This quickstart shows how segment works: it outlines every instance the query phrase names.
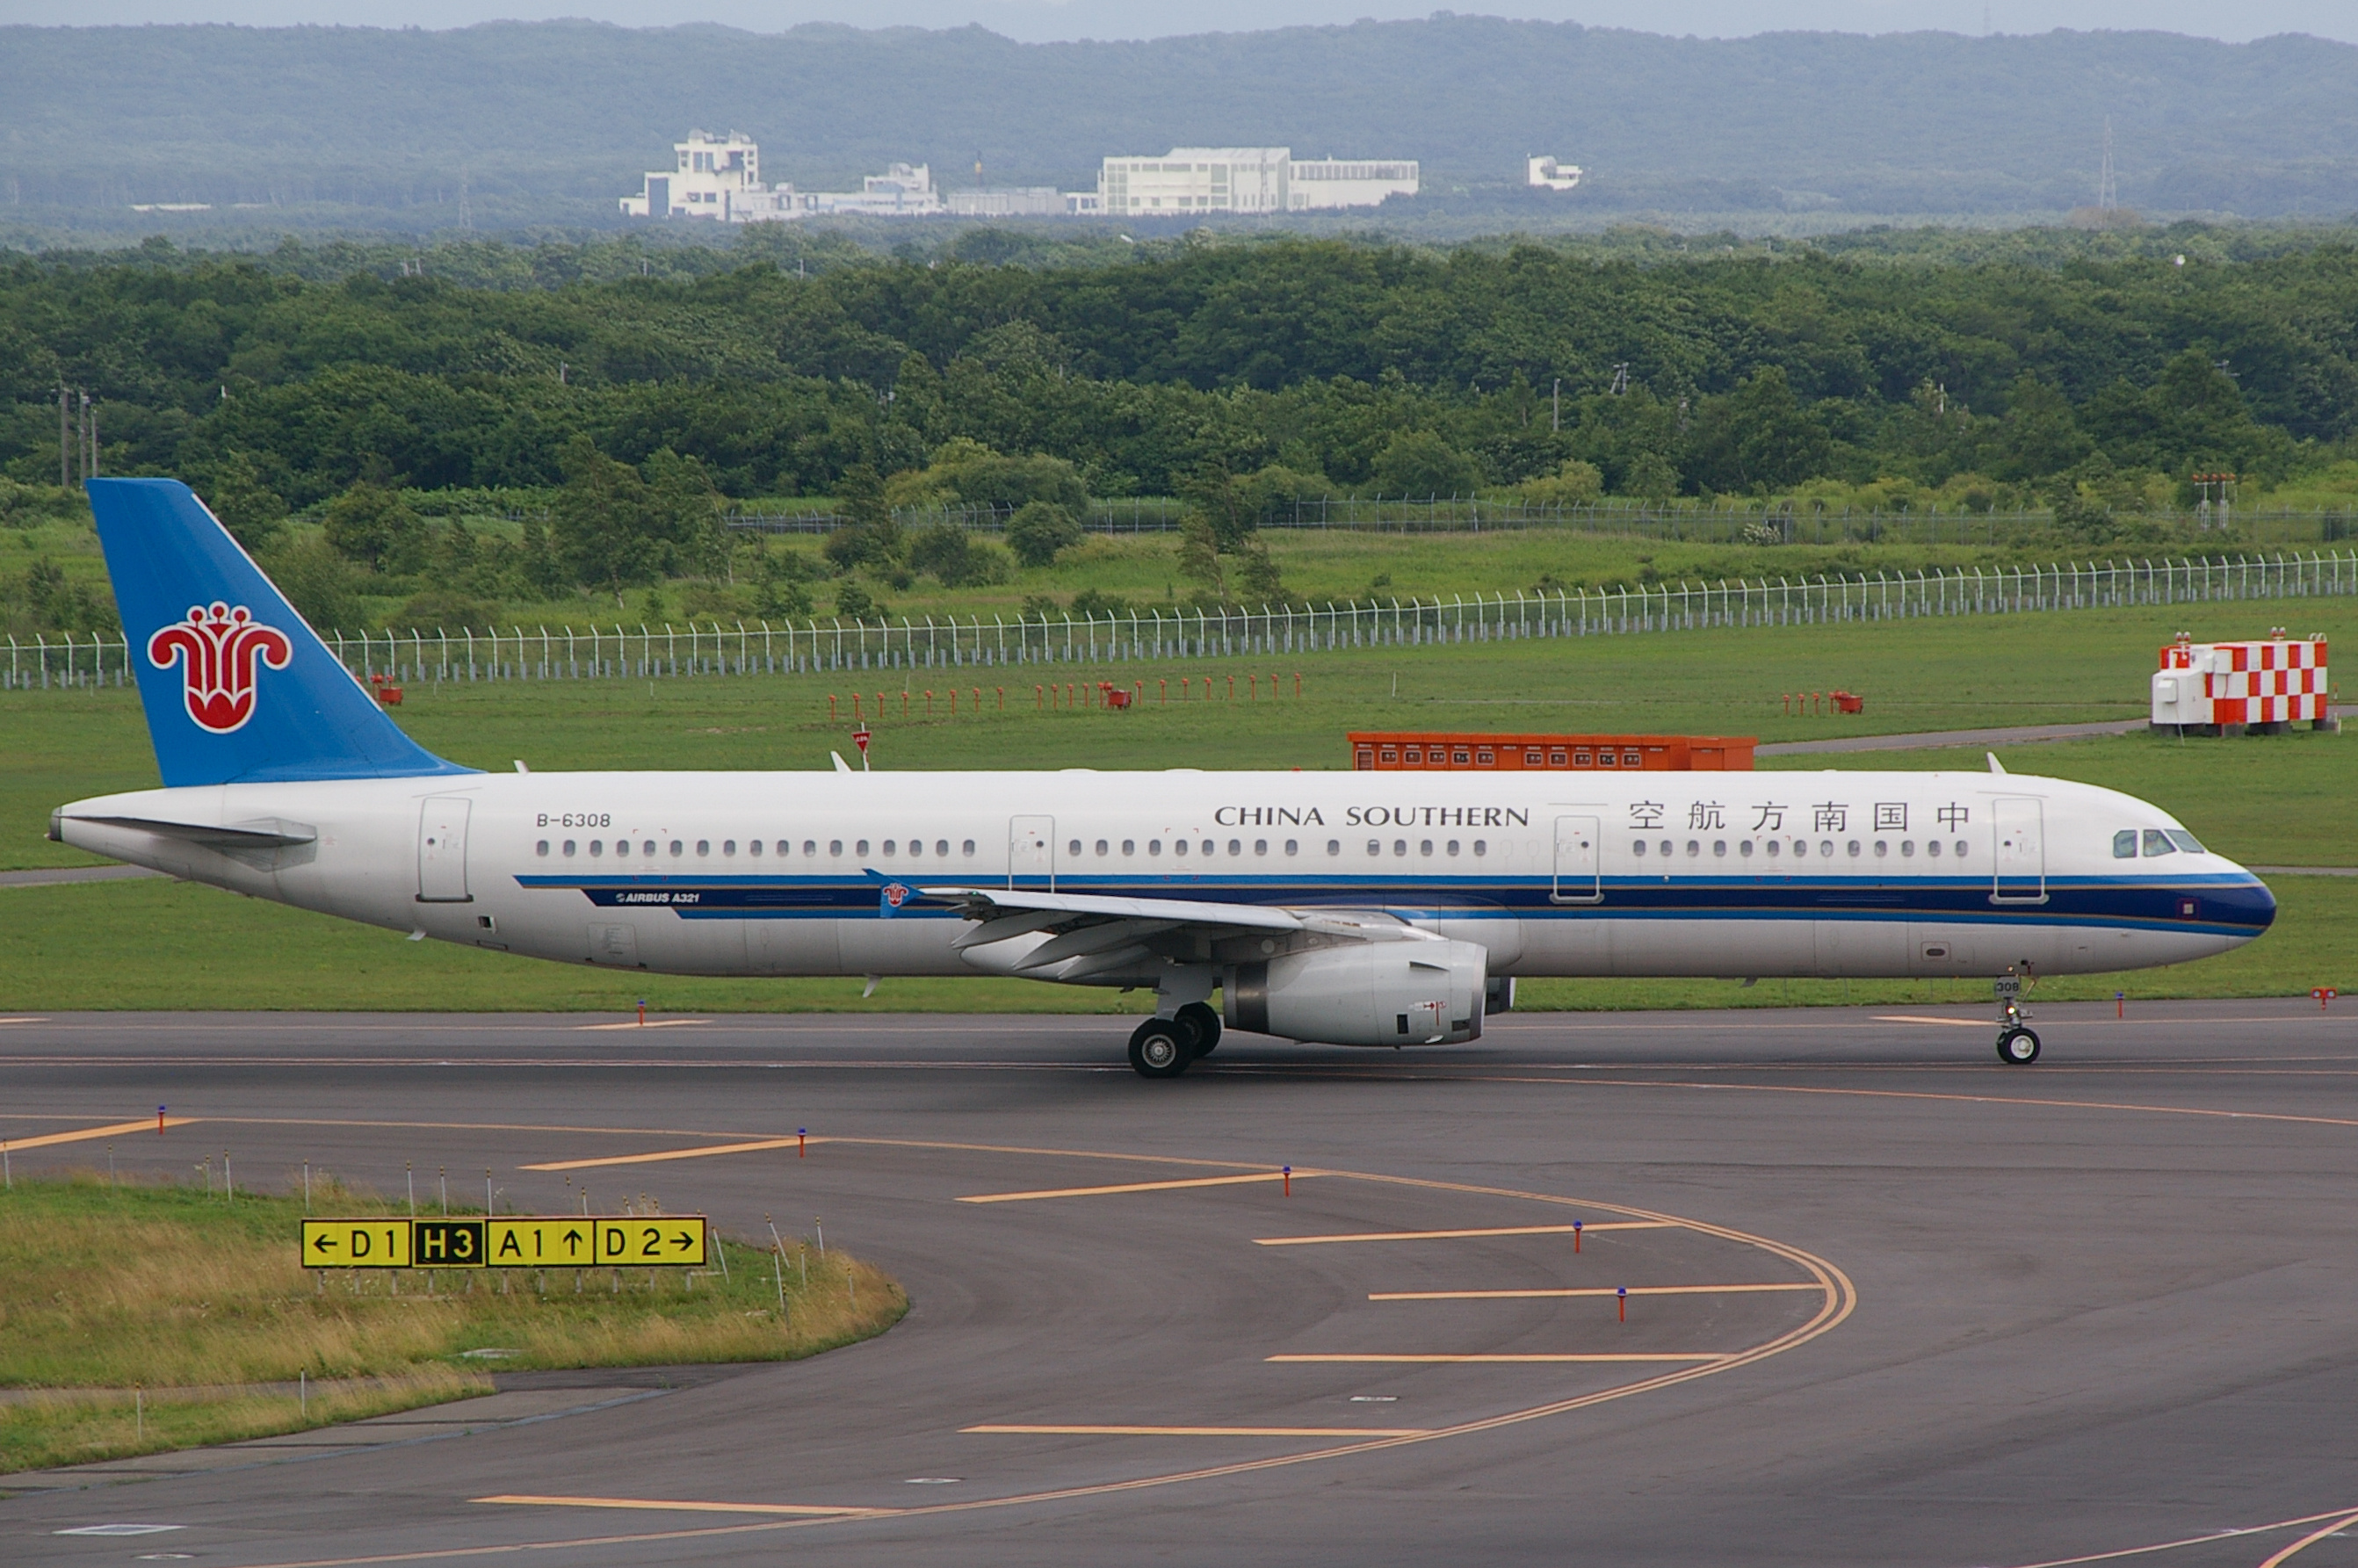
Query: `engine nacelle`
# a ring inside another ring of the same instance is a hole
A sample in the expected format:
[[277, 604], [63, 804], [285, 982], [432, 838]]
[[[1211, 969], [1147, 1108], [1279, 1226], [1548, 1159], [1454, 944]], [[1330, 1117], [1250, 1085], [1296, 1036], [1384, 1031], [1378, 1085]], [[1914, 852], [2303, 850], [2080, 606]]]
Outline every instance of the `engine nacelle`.
[[1398, 941], [1329, 947], [1237, 966], [1224, 978], [1226, 1022], [1236, 1029], [1308, 1042], [1362, 1046], [1453, 1044], [1479, 1038], [1484, 1012], [1487, 952], [1480, 945], [1464, 942]]

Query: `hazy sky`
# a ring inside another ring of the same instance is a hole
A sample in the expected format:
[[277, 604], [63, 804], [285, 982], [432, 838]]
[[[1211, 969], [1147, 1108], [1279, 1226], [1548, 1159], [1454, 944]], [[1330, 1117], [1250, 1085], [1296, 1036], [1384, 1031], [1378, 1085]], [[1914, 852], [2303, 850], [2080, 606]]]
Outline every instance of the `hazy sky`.
[[[211, 21], [270, 26], [304, 22], [448, 28], [492, 19], [583, 16], [631, 26], [665, 26], [702, 20], [770, 32], [807, 21], [947, 27], [976, 23], [1022, 40], [1139, 38], [1426, 15], [1431, 5], [1372, 0], [340, 0], [332, 5], [297, 0], [81, 0], [64, 15], [53, 0], [0, 0], [0, 23], [96, 25]], [[2028, 34], [2054, 29], [2157, 28], [2238, 41], [2295, 31], [2358, 43], [2358, 0], [1535, 0], [1491, 8], [1461, 1], [1462, 9], [1675, 34], [1732, 37], [1788, 28], [1876, 32], [1921, 29]]]

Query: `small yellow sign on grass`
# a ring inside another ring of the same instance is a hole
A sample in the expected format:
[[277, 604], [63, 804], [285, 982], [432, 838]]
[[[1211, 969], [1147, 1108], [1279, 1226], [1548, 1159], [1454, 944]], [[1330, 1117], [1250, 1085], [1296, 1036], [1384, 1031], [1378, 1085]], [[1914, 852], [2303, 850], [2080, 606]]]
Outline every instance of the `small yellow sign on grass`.
[[555, 1217], [310, 1219], [301, 1221], [300, 1253], [305, 1268], [436, 1269], [620, 1265], [701, 1268], [708, 1266], [708, 1228], [704, 1216], [649, 1217]]

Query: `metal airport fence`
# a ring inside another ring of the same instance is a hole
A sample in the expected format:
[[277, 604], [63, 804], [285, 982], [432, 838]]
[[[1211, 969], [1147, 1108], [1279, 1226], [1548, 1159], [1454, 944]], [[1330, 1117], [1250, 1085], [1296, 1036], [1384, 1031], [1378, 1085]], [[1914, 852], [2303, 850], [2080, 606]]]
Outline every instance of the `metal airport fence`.
[[[1152, 610], [1044, 619], [944, 615], [868, 622], [815, 619], [789, 624], [694, 622], [680, 626], [513, 627], [504, 631], [395, 629], [322, 633], [329, 645], [355, 676], [400, 682], [645, 678], [1077, 663], [1311, 653], [1351, 648], [1433, 646], [1512, 640], [1637, 634], [1724, 627], [1779, 627], [1940, 616], [2014, 614], [2142, 605], [2291, 600], [2358, 594], [2358, 553], [2321, 553], [2106, 563], [1600, 589], [1533, 589], [1484, 596], [1235, 610]], [[72, 688], [125, 685], [127, 650], [121, 637], [41, 634], [8, 638], [0, 688]]]

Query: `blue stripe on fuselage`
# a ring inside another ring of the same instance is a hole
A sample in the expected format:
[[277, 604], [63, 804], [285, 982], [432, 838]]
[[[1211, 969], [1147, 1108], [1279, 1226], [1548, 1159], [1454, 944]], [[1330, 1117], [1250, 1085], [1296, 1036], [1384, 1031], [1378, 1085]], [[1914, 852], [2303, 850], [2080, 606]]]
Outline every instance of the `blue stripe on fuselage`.
[[[1060, 892], [1299, 907], [1379, 907], [1413, 919], [1803, 919], [2109, 925], [2252, 936], [2268, 929], [2277, 905], [2266, 886], [2247, 874], [2222, 873], [2171, 878], [2049, 878], [2043, 903], [1993, 902], [1987, 878], [1875, 879], [1796, 875], [1737, 877], [1607, 877], [1599, 903], [1556, 903], [1548, 878], [1419, 877], [1412, 881], [1379, 875], [1304, 877], [1169, 873], [1150, 878], [1059, 874]], [[648, 874], [518, 875], [519, 886], [539, 890], [575, 889], [600, 908], [665, 908], [686, 919], [873, 918], [877, 912], [877, 882], [862, 877]], [[912, 903], [895, 911], [899, 918], [950, 917], [954, 910]], [[911, 876], [911, 881], [955, 881], [946, 876]]]

